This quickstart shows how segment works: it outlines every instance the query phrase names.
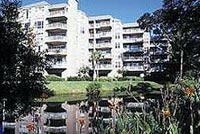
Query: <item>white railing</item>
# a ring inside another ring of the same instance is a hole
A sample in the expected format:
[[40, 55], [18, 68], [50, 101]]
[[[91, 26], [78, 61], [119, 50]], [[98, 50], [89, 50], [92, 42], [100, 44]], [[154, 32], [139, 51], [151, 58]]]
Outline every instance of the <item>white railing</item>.
[[126, 33], [143, 33], [143, 30], [139, 29], [123, 29], [123, 32]]
[[143, 50], [143, 48], [139, 48], [135, 49], [131, 48], [124, 48], [125, 53], [126, 51], [133, 52], [142, 52]]
[[55, 49], [48, 49], [48, 54], [62, 53], [66, 53], [68, 51], [66, 49], [62, 49], [59, 48]]
[[66, 119], [67, 117], [67, 113], [65, 112], [55, 113], [49, 112], [45, 112], [45, 115], [47, 115], [47, 118], [50, 119]]
[[143, 71], [143, 69], [144, 71], [143, 66], [124, 66], [125, 71], [126, 70], [133, 71]]
[[67, 68], [67, 63], [65, 62], [57, 62], [53, 64], [51, 64], [52, 69], [53, 68]]
[[123, 59], [126, 60], [141, 61], [143, 60], [143, 57], [139, 57], [131, 56], [124, 56]]
[[65, 126], [56, 127], [44, 126], [44, 131], [47, 132], [56, 133], [60, 133], [67, 132], [67, 127]]
[[99, 37], [103, 37], [112, 36], [111, 33], [112, 32], [100, 32], [102, 33], [97, 33], [96, 35], [97, 39]]
[[124, 41], [127, 42], [142, 42], [143, 40], [143, 38], [124, 38]]
[[100, 43], [96, 44], [97, 49], [98, 48], [105, 47], [112, 47], [112, 44], [110, 43]]
[[101, 64], [97, 66], [99, 70], [100, 69], [112, 69], [112, 64]]
[[67, 42], [67, 37], [65, 36], [48, 36], [47, 39], [47, 41], [62, 41]]
[[103, 57], [102, 59], [105, 58], [112, 58], [112, 54], [110, 53], [102, 53]]
[[51, 11], [49, 12], [49, 16], [54, 16], [65, 15], [67, 12], [64, 10], [59, 10], [55, 11]]
[[61, 23], [50, 23], [52, 24], [48, 24], [47, 27], [47, 28], [51, 28], [49, 29], [54, 28], [65, 28], [66, 29], [67, 28], [67, 24]]
[[110, 26], [111, 22], [110, 24], [110, 21], [105, 21], [107, 22], [102, 22], [101, 21], [100, 26]]

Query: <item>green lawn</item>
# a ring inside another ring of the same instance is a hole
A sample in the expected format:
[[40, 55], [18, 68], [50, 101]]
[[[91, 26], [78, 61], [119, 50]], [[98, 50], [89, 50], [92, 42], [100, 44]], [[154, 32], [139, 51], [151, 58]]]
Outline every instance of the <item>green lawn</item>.
[[[49, 98], [45, 101], [54, 102], [73, 101], [83, 99], [87, 98], [86, 97], [85, 95], [86, 91], [85, 89], [90, 82], [91, 84], [91, 81], [50, 81], [52, 82], [48, 82], [47, 87], [55, 92], [55, 96]], [[122, 86], [126, 86], [131, 83], [131, 84], [135, 85], [139, 83], [140, 82], [145, 82], [143, 81], [115, 81], [111, 82], [99, 82], [102, 86], [101, 92], [101, 96], [107, 96], [112, 95], [113, 88], [116, 87]], [[150, 83], [153, 88], [158, 88], [162, 86], [154, 82], [146, 81], [144, 81]]]

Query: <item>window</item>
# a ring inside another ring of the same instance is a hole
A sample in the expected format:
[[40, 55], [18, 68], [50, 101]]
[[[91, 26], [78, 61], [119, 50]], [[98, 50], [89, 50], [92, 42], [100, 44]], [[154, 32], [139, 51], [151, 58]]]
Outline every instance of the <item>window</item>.
[[35, 23], [35, 27], [39, 29], [42, 28], [43, 28], [43, 21], [36, 21]]
[[120, 39], [120, 33], [116, 33], [115, 35], [115, 39]]
[[120, 48], [120, 43], [118, 42], [116, 43], [115, 44], [115, 48]]

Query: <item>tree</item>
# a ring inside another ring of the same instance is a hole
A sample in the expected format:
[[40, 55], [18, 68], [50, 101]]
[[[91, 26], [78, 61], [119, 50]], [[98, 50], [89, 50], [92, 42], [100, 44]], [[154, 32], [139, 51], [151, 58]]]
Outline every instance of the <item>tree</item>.
[[98, 71], [96, 67], [97, 67], [99, 61], [103, 56], [101, 52], [99, 51], [93, 51], [91, 55], [90, 60], [92, 62], [93, 76], [93, 80], [95, 80], [97, 75], [98, 75]]
[[87, 66], [84, 66], [80, 67], [80, 68], [78, 72], [78, 76], [84, 80], [88, 80], [86, 79], [89, 78], [89, 69], [91, 69]]
[[5, 98], [7, 99], [6, 106], [6, 111], [13, 113], [14, 111], [20, 114], [28, 111], [32, 103], [34, 102], [35, 98], [39, 98], [44, 92], [48, 94], [51, 92], [46, 88], [45, 83], [45, 79], [42, 73], [46, 65], [46, 62], [41, 52], [36, 52], [33, 47], [33, 39], [30, 35], [30, 31], [24, 31], [21, 26], [21, 24], [17, 21], [18, 17], [18, 9], [20, 5], [20, 1], [16, 0], [2, 0], [0, 4], [0, 30], [1, 28], [0, 35], [0, 81], [0, 100], [2, 103], [2, 99]]
[[200, 10], [200, 4], [199, 0], [164, 0], [163, 7], [160, 9], [152, 13], [145, 13], [138, 21], [139, 25], [144, 29], [151, 32], [153, 38], [155, 38], [158, 40], [164, 40], [162, 39], [168, 40], [172, 47], [172, 54], [171, 52], [172, 59], [172, 63], [171, 65], [175, 66], [179, 65], [179, 72], [181, 80], [183, 76], [188, 70], [195, 70], [199, 73], [200, 57], [200, 31], [199, 33], [200, 27], [200, 20], [199, 16]]

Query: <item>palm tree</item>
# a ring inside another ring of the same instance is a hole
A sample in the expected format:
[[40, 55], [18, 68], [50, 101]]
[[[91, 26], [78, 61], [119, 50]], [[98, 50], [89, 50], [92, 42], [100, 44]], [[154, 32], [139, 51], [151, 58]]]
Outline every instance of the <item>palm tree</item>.
[[101, 52], [99, 51], [93, 51], [90, 57], [90, 61], [92, 62], [93, 76], [93, 82], [95, 80], [98, 74], [98, 71], [97, 66], [99, 62], [99, 61], [103, 56]]

